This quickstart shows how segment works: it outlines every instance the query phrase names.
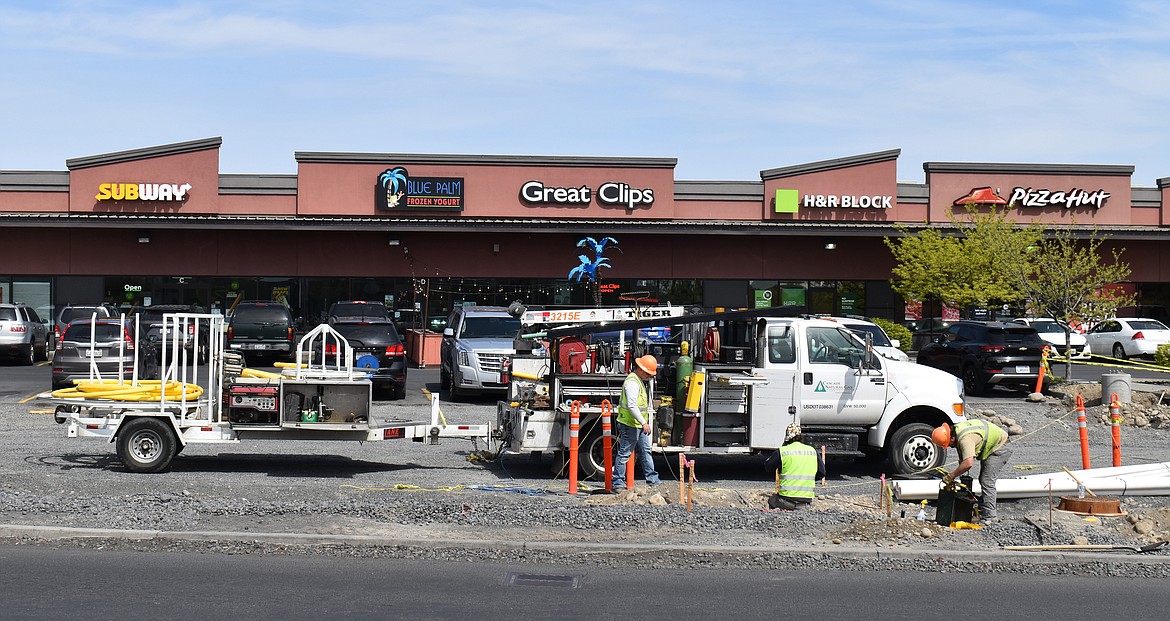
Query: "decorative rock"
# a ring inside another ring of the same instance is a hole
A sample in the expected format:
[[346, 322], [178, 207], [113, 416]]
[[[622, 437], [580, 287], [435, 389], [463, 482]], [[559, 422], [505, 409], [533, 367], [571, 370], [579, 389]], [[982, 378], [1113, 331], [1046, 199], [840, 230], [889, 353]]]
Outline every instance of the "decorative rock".
[[1023, 427], [1017, 424], [1013, 424], [1009, 426], [1006, 429], [1010, 437], [1011, 436], [1017, 436], [1022, 435], [1026, 432]]
[[1137, 534], [1144, 535], [1151, 533], [1154, 529], [1154, 524], [1152, 521], [1143, 519], [1134, 524], [1134, 529]]
[[920, 532], [921, 537], [925, 538], [929, 538], [933, 537], [934, 533], [928, 528], [923, 528]]
[[1043, 402], [1045, 398], [1042, 392], [1033, 392], [1028, 395], [1027, 401], [1032, 402]]
[[1141, 427], [1145, 427], [1150, 425], [1149, 421], [1147, 417], [1143, 414], [1138, 414], [1134, 416], [1134, 426]]
[[1088, 545], [1089, 541], [1087, 537], [1083, 536], [1075, 536], [1072, 541], [1074, 545]]
[[838, 545], [842, 543], [842, 540], [839, 538], [834, 538], [832, 541], [833, 544], [838, 544]]

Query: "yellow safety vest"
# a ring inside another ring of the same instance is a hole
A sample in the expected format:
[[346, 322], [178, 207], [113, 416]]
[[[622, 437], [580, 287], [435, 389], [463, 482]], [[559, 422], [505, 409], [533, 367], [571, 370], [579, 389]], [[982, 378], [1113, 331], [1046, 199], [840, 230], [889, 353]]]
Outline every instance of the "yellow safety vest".
[[632, 381], [637, 383], [639, 388], [639, 393], [636, 405], [647, 421], [649, 421], [648, 405], [649, 401], [646, 386], [636, 374], [631, 372], [623, 382], [619, 403], [617, 421], [628, 426], [635, 427], [641, 427], [628, 407], [626, 385]]
[[1003, 433], [1001, 428], [989, 422], [982, 420], [967, 420], [955, 425], [957, 441], [967, 434], [976, 433], [983, 437], [983, 444], [977, 447], [976, 456], [980, 461], [986, 460], [999, 444]]
[[814, 448], [799, 442], [793, 442], [781, 447], [779, 451], [781, 459], [779, 483], [779, 493], [782, 496], [812, 499], [815, 495], [815, 478], [817, 470], [817, 454]]

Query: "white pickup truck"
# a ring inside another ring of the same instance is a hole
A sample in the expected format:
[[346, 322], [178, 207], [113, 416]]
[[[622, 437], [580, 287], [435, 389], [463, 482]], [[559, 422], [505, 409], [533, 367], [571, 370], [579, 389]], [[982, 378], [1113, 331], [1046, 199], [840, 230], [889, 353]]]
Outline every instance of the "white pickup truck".
[[[754, 454], [775, 449], [781, 444], [786, 427], [793, 422], [801, 424], [807, 443], [824, 448], [828, 456], [857, 457], [885, 452], [893, 473], [908, 474], [940, 466], [946, 454], [931, 443], [931, 430], [942, 422], [962, 422], [964, 405], [959, 379], [935, 369], [881, 357], [840, 324], [822, 319], [787, 317], [761, 317], [754, 320], [754, 350], [743, 363], [726, 364], [695, 362], [685, 402], [659, 409], [653, 421], [653, 450], [658, 453], [715, 454]], [[624, 372], [618, 360], [613, 372], [559, 373], [555, 359], [543, 355], [519, 354], [513, 358], [509, 400], [498, 402], [495, 439], [504, 454], [567, 453], [570, 438], [569, 419], [572, 401], [580, 401], [581, 469], [585, 477], [595, 477], [604, 469], [600, 417], [602, 401], [608, 399], [616, 414]], [[658, 406], [662, 401], [654, 386], [650, 388]], [[675, 395], [674, 385], [666, 393]]]

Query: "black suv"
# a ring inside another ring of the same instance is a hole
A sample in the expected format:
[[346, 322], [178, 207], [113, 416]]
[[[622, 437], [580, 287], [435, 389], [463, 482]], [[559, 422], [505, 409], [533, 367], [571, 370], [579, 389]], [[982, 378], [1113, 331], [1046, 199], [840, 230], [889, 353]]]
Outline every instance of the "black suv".
[[287, 360], [295, 354], [294, 337], [295, 320], [289, 306], [276, 302], [241, 302], [233, 309], [228, 323], [226, 339], [228, 349], [245, 354], [260, 355], [277, 357]]
[[[933, 342], [922, 347], [917, 356], [917, 363], [943, 370], [962, 378], [965, 393], [969, 395], [985, 394], [994, 385], [1011, 385], [1034, 388], [1040, 372], [1041, 354], [1046, 343], [1032, 327], [1013, 323], [970, 321], [960, 321], [951, 325]], [[1046, 387], [1048, 379], [1046, 375], [1042, 389]]]

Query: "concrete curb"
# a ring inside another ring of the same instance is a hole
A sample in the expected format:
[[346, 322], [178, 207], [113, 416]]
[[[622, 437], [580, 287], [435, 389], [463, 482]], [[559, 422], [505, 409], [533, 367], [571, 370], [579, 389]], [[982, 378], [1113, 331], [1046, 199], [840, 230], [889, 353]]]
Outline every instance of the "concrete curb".
[[1118, 552], [1075, 552], [938, 549], [906, 549], [833, 545], [817, 546], [720, 546], [704, 545], [684, 546], [641, 543], [553, 541], [521, 541], [490, 539], [419, 538], [334, 534], [137, 530], [16, 525], [0, 525], [0, 539], [31, 539], [55, 541], [82, 539], [118, 539], [128, 541], [230, 542], [298, 546], [340, 546], [436, 549], [440, 548], [497, 551], [547, 552], [566, 555], [627, 555], [635, 553], [698, 555], [717, 557], [795, 556], [865, 561], [886, 560], [919, 560], [983, 565], [1009, 563], [1047, 565], [1054, 564], [1123, 564], [1170, 565], [1170, 556], [1164, 555]]

